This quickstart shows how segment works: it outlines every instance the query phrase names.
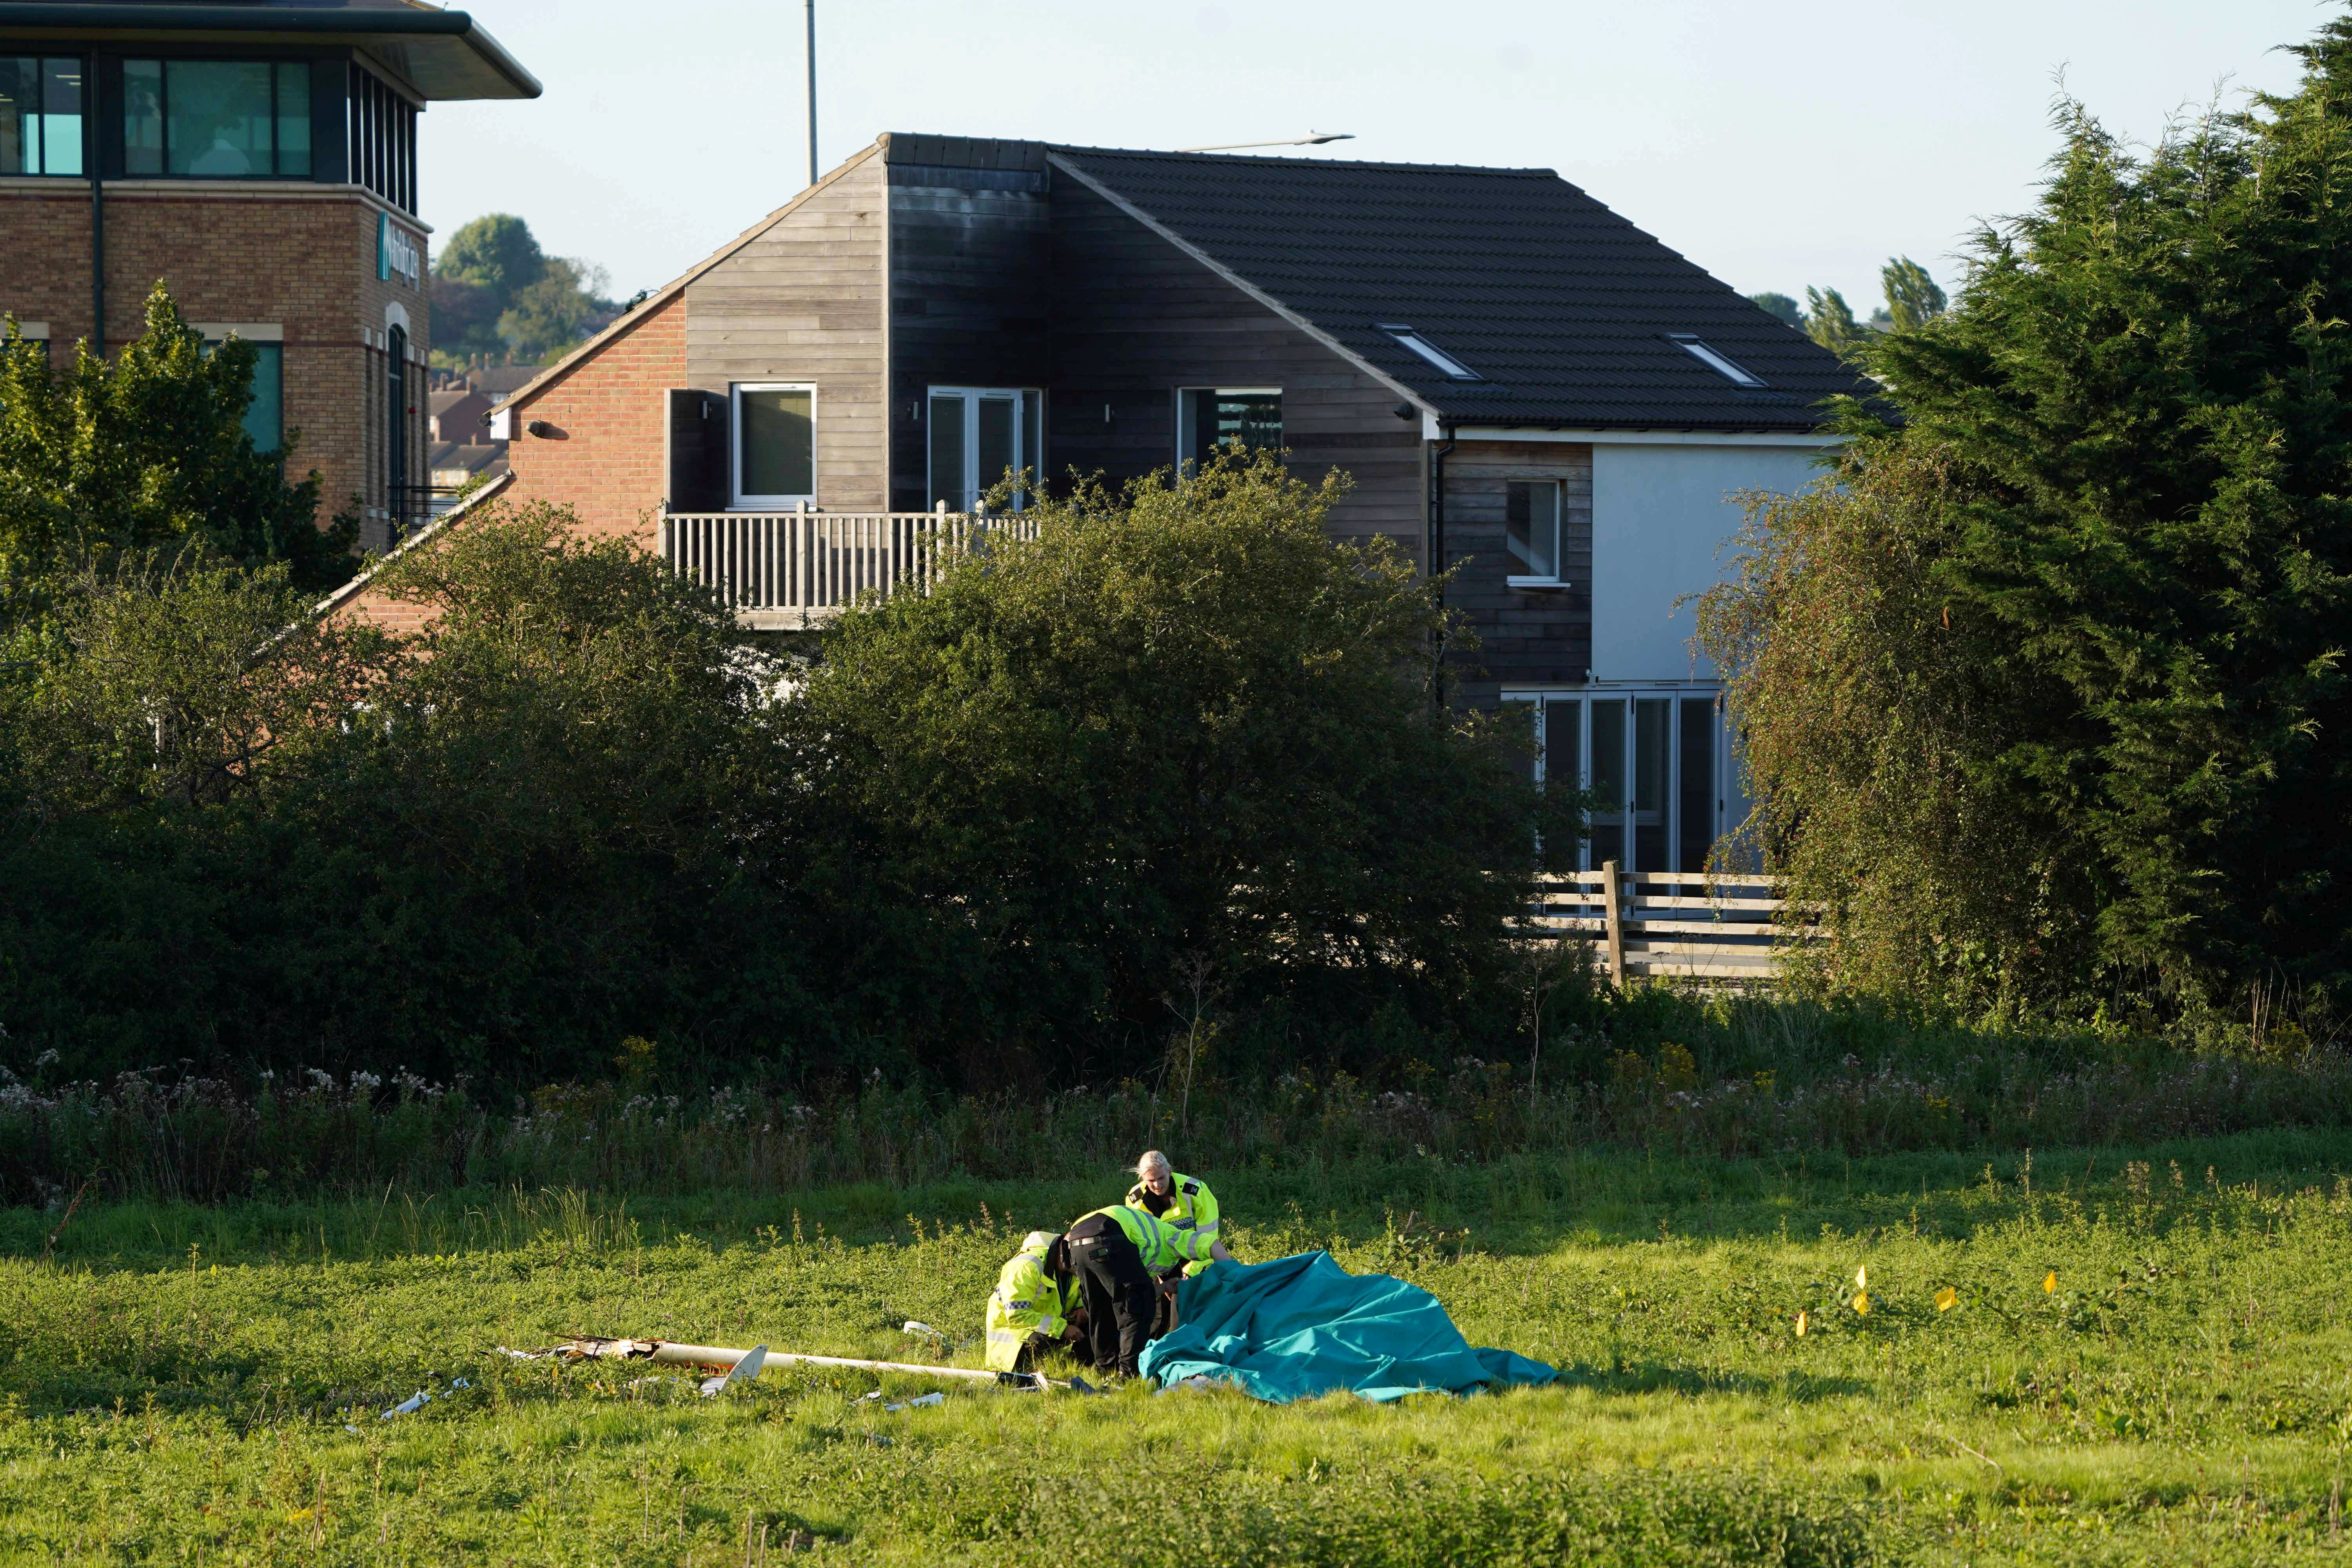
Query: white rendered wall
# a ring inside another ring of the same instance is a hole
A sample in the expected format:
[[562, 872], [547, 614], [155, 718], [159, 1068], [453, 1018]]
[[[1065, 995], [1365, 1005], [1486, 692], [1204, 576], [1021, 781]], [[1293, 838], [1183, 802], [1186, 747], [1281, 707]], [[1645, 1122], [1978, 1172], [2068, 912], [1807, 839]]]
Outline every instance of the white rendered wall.
[[1731, 563], [1727, 546], [1743, 521], [1738, 493], [1750, 489], [1795, 493], [1822, 475], [1811, 447], [1596, 443], [1592, 448], [1592, 679], [1599, 681], [1712, 679], [1714, 668], [1691, 648], [1696, 605], [1675, 603], [1717, 584]]

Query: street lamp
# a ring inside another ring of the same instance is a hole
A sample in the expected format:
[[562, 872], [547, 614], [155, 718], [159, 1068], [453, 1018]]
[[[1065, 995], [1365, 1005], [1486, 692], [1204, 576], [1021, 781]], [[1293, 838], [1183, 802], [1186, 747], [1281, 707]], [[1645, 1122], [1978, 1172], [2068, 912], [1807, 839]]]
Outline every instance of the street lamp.
[[1307, 137], [1289, 140], [1178, 149], [1183, 153], [1204, 153], [1268, 147], [1320, 145], [1338, 141], [1354, 139], [1353, 133], [1335, 133], [1311, 132]]

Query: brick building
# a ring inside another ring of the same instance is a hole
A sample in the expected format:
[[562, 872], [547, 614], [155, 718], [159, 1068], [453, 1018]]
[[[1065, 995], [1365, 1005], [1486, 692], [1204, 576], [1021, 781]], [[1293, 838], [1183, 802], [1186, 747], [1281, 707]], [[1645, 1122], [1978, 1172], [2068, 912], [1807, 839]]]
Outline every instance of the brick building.
[[250, 0], [243, 5], [15, 0], [0, 7], [0, 308], [61, 360], [79, 340], [108, 352], [138, 334], [146, 294], [159, 279], [173, 291], [186, 320], [211, 339], [238, 334], [261, 351], [247, 428], [266, 450], [299, 431], [298, 464], [320, 472], [327, 511], [356, 510], [365, 547], [383, 551], [427, 512], [428, 228], [417, 218], [416, 117], [434, 100], [537, 97], [540, 85], [466, 14], [391, 0]]

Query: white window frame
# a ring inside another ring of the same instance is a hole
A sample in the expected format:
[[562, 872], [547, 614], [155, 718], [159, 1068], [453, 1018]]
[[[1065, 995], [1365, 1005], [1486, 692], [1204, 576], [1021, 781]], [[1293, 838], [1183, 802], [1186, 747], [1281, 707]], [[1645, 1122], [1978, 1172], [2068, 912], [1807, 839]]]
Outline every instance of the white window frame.
[[[961, 399], [963, 475], [957, 490], [976, 504], [977, 498], [996, 483], [1000, 476], [990, 476], [983, 484], [979, 474], [979, 411], [984, 399], [1009, 400], [1013, 410], [1013, 442], [1016, 468], [1022, 466], [1019, 459], [1029, 450], [1028, 411], [1031, 397], [1035, 399], [1038, 411], [1037, 472], [1029, 475], [1033, 484], [1042, 482], [1044, 465], [1043, 433], [1045, 400], [1042, 387], [935, 385], [927, 387], [922, 404], [923, 446], [926, 460], [926, 497], [938, 495], [940, 488], [930, 468], [932, 405], [934, 398], [954, 397]], [[1024, 510], [1027, 496], [1018, 492], [1013, 499], [1013, 510]], [[968, 510], [968, 506], [952, 510]]]
[[1507, 508], [1508, 504], [1508, 486], [1512, 484], [1549, 485], [1553, 492], [1553, 541], [1554, 572], [1549, 575], [1507, 574], [1507, 584], [1514, 587], [1561, 588], [1570, 585], [1559, 571], [1565, 558], [1566, 509], [1566, 491], [1563, 482], [1556, 479], [1531, 478], [1506, 480], [1505, 560], [1509, 556]]
[[[752, 511], [782, 510], [799, 507], [814, 508], [819, 481], [818, 471], [819, 392], [815, 383], [779, 382], [730, 383], [729, 396], [730, 417], [729, 482], [730, 510]], [[810, 397], [811, 456], [811, 489], [807, 494], [750, 494], [741, 489], [744, 451], [742, 441], [741, 394], [762, 392], [805, 392]]]
[[[1591, 788], [1592, 754], [1592, 706], [1595, 700], [1625, 702], [1624, 762], [1629, 773], [1634, 766], [1634, 702], [1643, 700], [1668, 700], [1666, 776], [1663, 783], [1659, 816], [1668, 865], [1660, 867], [1639, 864], [1634, 805], [1629, 798], [1616, 814], [1621, 836], [1620, 870], [1672, 872], [1681, 841], [1683, 743], [1680, 702], [1694, 699], [1713, 700], [1716, 732], [1709, 779], [1713, 840], [1719, 843], [1727, 831], [1734, 775], [1731, 740], [1725, 721], [1721, 685], [1714, 681], [1600, 683], [1563, 688], [1507, 689], [1501, 693], [1501, 701], [1535, 703], [1536, 780], [1546, 783], [1550, 750], [1548, 730], [1558, 710], [1572, 709], [1578, 762], [1574, 787]], [[1575, 865], [1581, 869], [1598, 869], [1590, 837], [1580, 843]]]

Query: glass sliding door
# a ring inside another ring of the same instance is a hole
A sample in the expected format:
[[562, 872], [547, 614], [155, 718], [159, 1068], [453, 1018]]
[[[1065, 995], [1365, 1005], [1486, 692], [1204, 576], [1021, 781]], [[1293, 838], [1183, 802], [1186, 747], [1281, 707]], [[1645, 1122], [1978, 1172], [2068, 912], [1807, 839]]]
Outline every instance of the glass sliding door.
[[[1042, 395], [1034, 390], [933, 387], [927, 400], [929, 471], [927, 499], [934, 509], [943, 501], [951, 511], [969, 511], [1009, 474], [1027, 471], [1034, 479], [1042, 468]], [[1013, 504], [1017, 510], [1026, 498], [1016, 493]]]
[[1612, 859], [1628, 871], [1703, 871], [1721, 830], [1724, 748], [1718, 701], [1713, 693], [1711, 691], [1505, 692], [1504, 700], [1533, 705], [1536, 779], [1585, 788], [1592, 797], [1590, 830], [1579, 864], [1592, 869]]

